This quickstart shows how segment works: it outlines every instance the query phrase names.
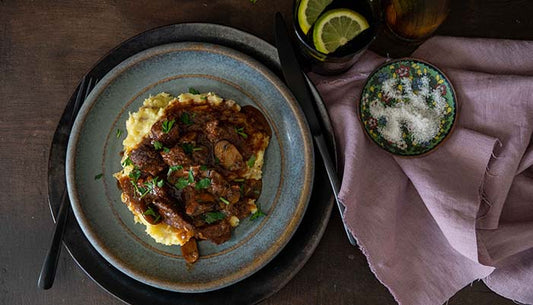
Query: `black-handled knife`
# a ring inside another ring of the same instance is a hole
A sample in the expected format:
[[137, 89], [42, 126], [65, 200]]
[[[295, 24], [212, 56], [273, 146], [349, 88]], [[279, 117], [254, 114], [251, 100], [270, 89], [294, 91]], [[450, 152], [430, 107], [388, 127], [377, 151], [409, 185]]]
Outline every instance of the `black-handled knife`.
[[[345, 207], [338, 199], [338, 195], [340, 188], [340, 183], [336, 172], [335, 167], [328, 150], [322, 131], [319, 120], [314, 109], [314, 100], [308, 87], [303, 74], [291, 42], [287, 29], [286, 24], [281, 14], [278, 12], [275, 17], [275, 34], [276, 44], [283, 74], [287, 85], [299, 103], [305, 115], [316, 145], [323, 160], [333, 191], [335, 199], [342, 217]], [[348, 230], [344, 223], [345, 230], [351, 244], [356, 245], [355, 240]]]

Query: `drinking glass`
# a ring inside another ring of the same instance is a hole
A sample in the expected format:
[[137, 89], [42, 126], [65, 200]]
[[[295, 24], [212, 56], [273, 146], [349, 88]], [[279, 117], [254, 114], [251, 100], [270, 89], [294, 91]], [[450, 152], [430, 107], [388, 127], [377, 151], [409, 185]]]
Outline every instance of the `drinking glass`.
[[409, 41], [422, 41], [429, 37], [447, 17], [449, 10], [449, 0], [385, 0], [384, 11], [384, 17], [387, 28], [394, 34], [400, 38]]
[[341, 73], [349, 69], [359, 58], [368, 47], [374, 39], [377, 33], [380, 13], [378, 0], [334, 0], [324, 11], [336, 8], [347, 8], [356, 11], [365, 17], [369, 24], [369, 28], [361, 33], [346, 45], [334, 52], [329, 54], [325, 54], [317, 50], [313, 44], [310, 30], [307, 36], [303, 32], [298, 23], [297, 11], [301, 0], [295, 0], [293, 10], [293, 27], [297, 44], [301, 54], [309, 65], [312, 71], [324, 75], [332, 75]]

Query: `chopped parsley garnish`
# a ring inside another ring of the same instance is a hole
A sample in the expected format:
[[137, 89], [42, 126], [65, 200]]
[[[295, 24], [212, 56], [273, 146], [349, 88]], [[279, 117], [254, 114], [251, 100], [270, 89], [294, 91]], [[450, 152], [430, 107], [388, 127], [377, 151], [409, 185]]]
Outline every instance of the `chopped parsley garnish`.
[[102, 178], [103, 177], [103, 173], [101, 173], [94, 176], [95, 181], [96, 180], [98, 180]]
[[203, 189], [208, 188], [211, 184], [211, 179], [209, 178], [203, 178], [198, 181], [195, 186], [196, 189]]
[[185, 143], [181, 145], [181, 146], [186, 154], [192, 154], [193, 150], [193, 148], [194, 148], [192, 144], [188, 143]]
[[254, 213], [250, 216], [250, 220], [252, 220], [252, 221], [258, 218], [266, 215], [261, 209], [260, 205], [258, 203], [257, 205], [257, 209], [255, 213]]
[[239, 187], [240, 195], [243, 196], [244, 196], [244, 184], [241, 184]]
[[135, 167], [129, 174], [129, 176], [134, 182], [138, 182], [137, 181], [139, 178], [141, 174], [141, 170], [140, 172], [139, 168]]
[[121, 163], [122, 167], [127, 167], [125, 166], [133, 165], [133, 163], [129, 157], [129, 156]]
[[175, 120], [171, 120], [171, 121], [166, 120], [162, 122], [162, 129], [163, 133], [168, 133], [172, 128], [175, 122]]
[[170, 166], [168, 171], [167, 176], [168, 176], [173, 172], [178, 170], [182, 170], [183, 168], [184, 167], [180, 165], [176, 165], [174, 166]]
[[181, 122], [185, 124], [185, 125], [189, 125], [193, 124], [193, 122], [190, 115], [188, 114], [190, 113], [185, 112], [184, 111], [180, 117]]
[[250, 0], [251, 3], [254, 4], [259, 0]]
[[123, 132], [121, 129], [117, 129], [116, 132], [116, 138], [120, 138]]
[[163, 147], [163, 150], [165, 153], [169, 153], [170, 151], [170, 149], [166, 147]]
[[200, 151], [204, 149], [201, 147], [194, 147], [193, 144], [189, 143], [185, 143], [181, 145], [181, 146], [186, 154], [191, 154], [195, 151]]
[[246, 162], [249, 168], [252, 168], [254, 166], [256, 159], [255, 155], [252, 155], [247, 162]]
[[143, 187], [139, 187], [136, 182], [130, 180], [130, 181], [134, 188], [136, 192], [140, 195], [139, 199], [143, 198], [149, 191], [148, 189]]
[[205, 171], [209, 168], [205, 165], [201, 165], [200, 168], [200, 170]]
[[164, 183], [164, 180], [159, 178], [160, 177], [154, 177], [153, 179], [149, 181], [144, 183], [144, 184], [147, 188], [149, 192], [153, 191], [156, 186], [159, 187], [163, 187]]
[[201, 96], [201, 100], [207, 100], [207, 97], [205, 96]]
[[189, 88], [189, 93], [192, 94], [200, 94], [200, 92], [194, 88]]
[[209, 212], [204, 214], [204, 220], [209, 224], [213, 223], [226, 218], [226, 215], [223, 213], [218, 211], [216, 212]]
[[235, 179], [232, 181], [239, 182], [244, 182], [245, 180], [246, 179], [238, 178], [240, 179]]
[[180, 177], [175, 185], [176, 188], [180, 190], [184, 189], [189, 183], [187, 179], [182, 177]]
[[162, 143], [158, 141], [154, 141], [153, 144], [155, 150], [161, 150], [163, 148], [163, 144]]
[[248, 137], [248, 135], [243, 131], [244, 129], [244, 127], [240, 127], [240, 128], [235, 127], [235, 132], [245, 139], [249, 138]]
[[155, 217], [154, 222], [157, 222], [160, 218], [161, 216], [157, 213], [150, 207], [144, 212], [143, 211], [143, 215], [148, 215], [154, 217]]
[[223, 197], [219, 197], [220, 201], [221, 201], [227, 205], [231, 204], [230, 203], [228, 200]]
[[192, 169], [189, 169], [188, 176], [188, 182], [190, 183], [194, 183], [194, 178]]

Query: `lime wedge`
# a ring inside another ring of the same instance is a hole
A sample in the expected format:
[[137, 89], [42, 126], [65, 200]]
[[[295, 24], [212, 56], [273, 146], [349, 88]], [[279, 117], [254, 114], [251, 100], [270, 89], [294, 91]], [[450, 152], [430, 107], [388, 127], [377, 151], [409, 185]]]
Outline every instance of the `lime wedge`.
[[333, 0], [302, 0], [298, 7], [298, 22], [300, 27], [305, 34], [307, 34], [309, 30], [322, 12]]
[[361, 14], [348, 9], [335, 9], [326, 12], [315, 22], [313, 33], [313, 40], [315, 48], [319, 51], [326, 54], [332, 53], [339, 47], [344, 45], [370, 26], [367, 21]]

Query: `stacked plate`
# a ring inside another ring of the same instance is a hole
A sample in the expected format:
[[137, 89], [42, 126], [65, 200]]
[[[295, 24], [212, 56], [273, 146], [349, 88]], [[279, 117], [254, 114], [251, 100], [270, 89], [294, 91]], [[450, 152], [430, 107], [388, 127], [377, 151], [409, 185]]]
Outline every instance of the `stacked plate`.
[[[70, 136], [64, 132], [64, 118], [58, 126], [50, 154], [49, 195], [52, 212], [62, 191], [56, 188], [66, 173], [69, 194], [76, 222], [71, 221], [64, 238], [69, 251], [81, 267], [102, 287], [125, 302], [160, 304], [179, 302], [183, 304], [213, 301], [222, 297], [229, 303], [255, 303], [276, 292], [292, 278], [311, 255], [322, 235], [332, 208], [331, 193], [313, 191], [312, 184], [321, 185], [324, 168], [314, 164], [312, 144], [306, 122], [297, 103], [276, 74], [279, 70], [275, 48], [256, 37], [228, 27], [206, 24], [179, 24], [156, 29], [139, 35], [125, 42], [98, 63], [88, 75], [101, 79], [82, 107]], [[263, 190], [259, 201], [268, 215], [255, 222], [244, 220], [227, 243], [217, 246], [207, 241], [199, 243], [201, 259], [191, 267], [186, 264], [178, 248], [156, 244], [133, 219], [132, 215], [120, 199], [120, 192], [112, 175], [120, 169], [121, 139], [116, 137], [116, 130], [123, 128], [128, 112], [137, 110], [145, 98], [163, 91], [176, 95], [191, 87], [203, 91], [212, 91], [226, 98], [257, 107], [264, 113], [273, 131], [273, 136], [265, 155]], [[331, 129], [324, 107], [319, 106], [331, 136]], [[103, 173], [103, 179], [93, 179], [98, 173]], [[67, 147], [66, 164], [63, 153]]]

